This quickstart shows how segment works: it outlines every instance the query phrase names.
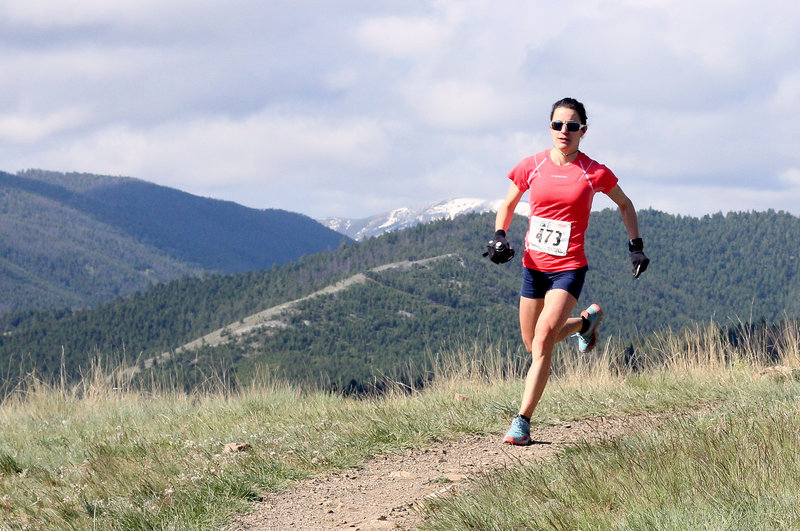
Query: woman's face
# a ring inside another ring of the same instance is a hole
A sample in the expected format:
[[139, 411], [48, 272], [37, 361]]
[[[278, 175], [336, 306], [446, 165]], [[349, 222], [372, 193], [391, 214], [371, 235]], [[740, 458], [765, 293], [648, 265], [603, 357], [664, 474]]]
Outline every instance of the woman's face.
[[[563, 153], [571, 153], [577, 150], [581, 139], [586, 131], [585, 126], [578, 131], [572, 132], [567, 131], [567, 126], [563, 126], [559, 132], [551, 128], [554, 146]], [[565, 124], [568, 122], [576, 122], [581, 123], [580, 117], [577, 111], [564, 107], [557, 107], [554, 112], [551, 121], [559, 121]]]

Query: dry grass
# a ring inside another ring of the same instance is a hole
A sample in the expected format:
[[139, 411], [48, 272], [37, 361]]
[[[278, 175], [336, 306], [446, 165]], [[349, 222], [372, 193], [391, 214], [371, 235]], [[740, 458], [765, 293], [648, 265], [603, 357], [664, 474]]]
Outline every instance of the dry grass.
[[[301, 390], [265, 377], [248, 388], [231, 391], [224, 381], [211, 378], [200, 392], [183, 393], [162, 385], [145, 391], [132, 389], [122, 372], [97, 366], [75, 386], [62, 381], [46, 383], [31, 377], [0, 404], [0, 522], [10, 529], [217, 529], [266, 490], [281, 490], [300, 478], [358, 464], [376, 453], [423, 446], [430, 441], [464, 433], [500, 432], [516, 410], [526, 360], [509, 357], [505, 345], [489, 349], [463, 345], [435, 356], [433, 384], [421, 391], [394, 385], [381, 397], [357, 398]], [[726, 403], [758, 403], [754, 398], [766, 396], [779, 405], [798, 388], [792, 380], [774, 382], [753, 377], [762, 366], [778, 363], [800, 368], [796, 324], [771, 337], [756, 334], [736, 346], [727, 344], [720, 328], [713, 324], [682, 334], [663, 335], [637, 347], [635, 357], [608, 343], [593, 356], [580, 356], [563, 347], [554, 357], [554, 375], [533, 423], [636, 412], [682, 410], [712, 403], [724, 415]], [[676, 425], [692, 441], [709, 426], [730, 426], [730, 434], [742, 433], [732, 420], [759, 414], [755, 409], [732, 410], [726, 417], [711, 418], [696, 426]], [[765, 429], [784, 417], [794, 423], [793, 416], [777, 407], [761, 410]], [[776, 456], [770, 456], [770, 467], [800, 453], [773, 440]], [[224, 445], [233, 442], [246, 442], [252, 449], [242, 453], [224, 453]], [[611, 469], [608, 455], [592, 465], [597, 475]], [[539, 484], [567, 484], [567, 475], [542, 478]], [[494, 510], [509, 513], [507, 498], [498, 496]], [[722, 497], [730, 474], [721, 476], [714, 488]], [[632, 447], [637, 451], [653, 451], [664, 440]], [[632, 451], [620, 445], [620, 463]], [[578, 462], [565, 463], [565, 470], [580, 470]], [[648, 489], [646, 472], [637, 477]], [[437, 514], [449, 514], [447, 507], [438, 507]], [[755, 514], [764, 514], [769, 509], [760, 505]], [[469, 395], [470, 400], [458, 400], [457, 394]], [[448, 526], [434, 519], [432, 527]], [[723, 443], [710, 438], [706, 445]]]

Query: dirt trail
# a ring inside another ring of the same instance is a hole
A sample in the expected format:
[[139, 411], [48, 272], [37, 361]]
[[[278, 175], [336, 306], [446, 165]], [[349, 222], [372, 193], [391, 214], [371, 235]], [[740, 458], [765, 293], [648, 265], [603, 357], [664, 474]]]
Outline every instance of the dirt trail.
[[[359, 273], [303, 297], [266, 309], [243, 318], [176, 348], [174, 352], [178, 354], [196, 349], [201, 346], [217, 346], [224, 343], [235, 341], [241, 336], [258, 328], [283, 328], [287, 326], [281, 319], [282, 314], [302, 302], [319, 296], [333, 294], [347, 289], [353, 286], [370, 281], [365, 273]], [[379, 272], [391, 269], [407, 269], [414, 266], [423, 266], [431, 262], [453, 257], [461, 259], [458, 255], [452, 253], [414, 261], [400, 261], [375, 267], [368, 272]], [[173, 355], [169, 352], [164, 352], [155, 358], [159, 361], [166, 361]], [[142, 361], [143, 368], [149, 368], [153, 366], [154, 358], [149, 358]], [[127, 375], [137, 372], [141, 369], [135, 365], [125, 370]]]
[[[176, 353], [196, 348], [202, 345], [215, 346], [232, 340], [257, 328], [264, 327], [282, 328], [287, 325], [278, 319], [281, 314], [302, 302], [319, 296], [333, 294], [349, 288], [355, 285], [367, 282], [369, 278], [363, 273], [359, 273], [301, 298], [278, 305], [246, 317], [239, 321], [230, 324], [177, 348]], [[415, 261], [400, 261], [376, 267], [369, 270], [371, 272], [379, 272], [391, 269], [407, 269], [413, 266], [421, 266], [431, 262], [458, 256], [453, 254], [448, 254]], [[162, 357], [169, 355], [165, 353]]]
[[364, 464], [363, 468], [344, 471], [302, 481], [288, 492], [269, 495], [249, 513], [237, 518], [226, 531], [252, 531], [294, 529], [311, 530], [345, 529], [368, 530], [391, 529], [414, 529], [422, 520], [421, 508], [427, 497], [446, 496], [469, 485], [470, 480], [485, 472], [549, 459], [565, 447], [585, 441], [609, 440], [654, 424], [664, 417], [643, 415], [614, 418], [595, 418], [535, 429], [533, 446], [520, 447], [502, 444], [502, 434], [466, 437], [454, 442], [438, 443], [425, 449], [375, 457]]

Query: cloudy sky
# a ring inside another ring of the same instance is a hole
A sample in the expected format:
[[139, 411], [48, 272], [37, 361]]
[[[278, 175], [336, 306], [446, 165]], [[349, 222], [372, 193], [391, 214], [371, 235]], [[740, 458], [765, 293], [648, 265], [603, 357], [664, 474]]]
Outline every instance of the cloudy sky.
[[[773, 208], [800, 215], [800, 13], [797, 0], [726, 1], [666, 0], [529, 1], [219, 0], [3, 0], [0, 9], [0, 170], [13, 173], [30, 168], [131, 176], [200, 195], [235, 201], [255, 208], [281, 208], [318, 217], [364, 217], [398, 207], [458, 197], [496, 199], [505, 195], [507, 171], [523, 156], [550, 147], [549, 105], [566, 95], [586, 103], [590, 126], [581, 149], [614, 170], [637, 207], [688, 215]], [[611, 205], [598, 197], [595, 208]]]

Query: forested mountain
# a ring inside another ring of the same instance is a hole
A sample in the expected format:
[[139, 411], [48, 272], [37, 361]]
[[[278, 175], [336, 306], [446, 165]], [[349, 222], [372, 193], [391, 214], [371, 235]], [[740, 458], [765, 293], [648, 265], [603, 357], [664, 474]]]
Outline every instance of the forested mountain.
[[206, 271], [230, 273], [261, 269], [293, 261], [304, 255], [337, 248], [346, 238], [306, 216], [280, 210], [255, 210], [231, 202], [204, 198], [136, 179], [30, 170], [13, 175], [0, 171], [0, 312], [36, 308], [87, 307], [144, 289], [153, 284]]
[[[93, 357], [119, 358], [124, 354], [130, 364], [155, 357], [159, 362], [153, 372], [190, 386], [219, 371], [244, 383], [257, 372], [341, 388], [363, 389], [378, 374], [394, 374], [406, 367], [424, 367], [425, 357], [453, 345], [507, 344], [509, 355], [520, 355], [516, 310], [521, 266], [519, 258], [498, 267], [480, 256], [492, 231], [494, 215], [488, 212], [439, 221], [344, 246], [331, 253], [309, 256], [290, 264], [263, 271], [180, 279], [87, 311], [4, 315], [0, 340], [0, 364], [8, 368], [7, 381], [35, 366], [41, 374], [55, 374], [63, 361], [67, 376], [84, 371]], [[800, 315], [800, 265], [795, 237], [800, 233], [800, 218], [781, 212], [734, 213], [692, 218], [645, 210], [639, 215], [646, 252], [652, 261], [649, 270], [637, 281], [631, 277], [625, 233], [617, 210], [594, 212], [586, 240], [590, 270], [578, 310], [596, 300], [606, 311], [602, 337], [633, 343], [640, 334], [702, 322], [772, 321]], [[256, 329], [221, 346], [207, 346], [168, 357], [159, 357], [211, 331], [239, 321], [253, 313], [297, 299], [361, 272], [369, 279], [332, 294], [307, 299], [287, 308], [274, 319], [273, 326]], [[508, 234], [513, 245], [521, 250], [526, 221], [518, 216]], [[385, 263], [443, 257], [412, 268], [374, 269]]]

